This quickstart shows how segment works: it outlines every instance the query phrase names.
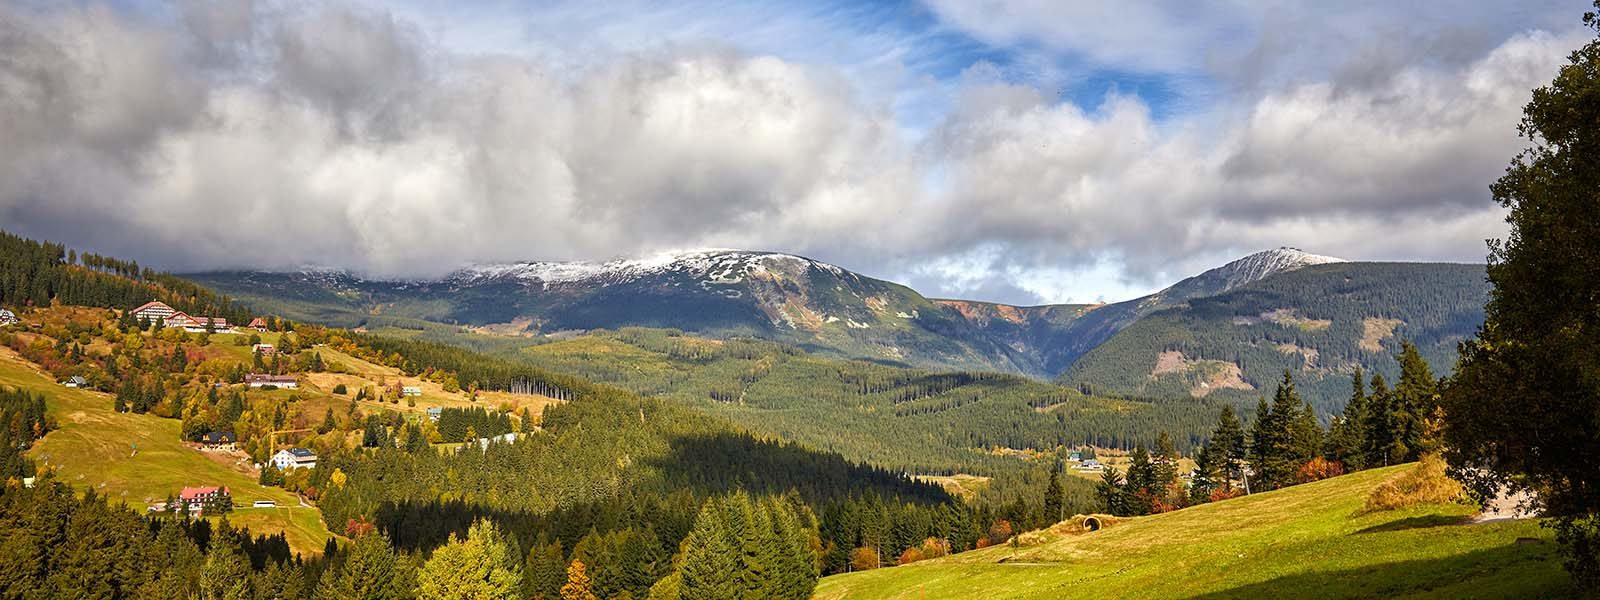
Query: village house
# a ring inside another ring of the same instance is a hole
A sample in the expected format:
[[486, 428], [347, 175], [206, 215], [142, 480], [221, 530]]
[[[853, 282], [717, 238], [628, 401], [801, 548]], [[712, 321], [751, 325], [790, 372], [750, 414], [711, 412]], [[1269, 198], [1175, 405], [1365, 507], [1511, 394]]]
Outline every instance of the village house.
[[246, 383], [252, 388], [259, 388], [267, 386], [273, 386], [282, 389], [298, 389], [298, 382], [296, 376], [290, 375], [248, 374], [246, 377]]
[[418, 386], [402, 386], [402, 396], [410, 396], [414, 397], [422, 395], [422, 389]]
[[263, 317], [256, 317], [250, 321], [247, 327], [258, 332], [263, 332], [267, 331], [267, 324]]
[[427, 416], [430, 421], [438, 421], [442, 415], [442, 407], [431, 407], [426, 410]]
[[202, 436], [201, 441], [203, 449], [215, 451], [224, 451], [231, 452], [237, 450], [236, 437], [231, 432], [208, 432]]
[[81, 376], [75, 375], [61, 381], [60, 384], [69, 388], [84, 388], [88, 386], [86, 379]]
[[300, 468], [314, 468], [318, 457], [308, 449], [298, 447], [281, 450], [272, 456], [269, 462], [277, 469], [284, 471]]
[[0, 308], [0, 326], [4, 326], [14, 324], [19, 322], [19, 320], [15, 314], [11, 311], [6, 309]]
[[252, 352], [255, 354], [259, 354], [265, 356], [269, 356], [276, 353], [275, 347], [271, 344], [262, 343], [253, 345]]
[[225, 486], [198, 486], [182, 488], [177, 502], [192, 514], [200, 514], [209, 509], [213, 511], [225, 511], [231, 507], [231, 494]]

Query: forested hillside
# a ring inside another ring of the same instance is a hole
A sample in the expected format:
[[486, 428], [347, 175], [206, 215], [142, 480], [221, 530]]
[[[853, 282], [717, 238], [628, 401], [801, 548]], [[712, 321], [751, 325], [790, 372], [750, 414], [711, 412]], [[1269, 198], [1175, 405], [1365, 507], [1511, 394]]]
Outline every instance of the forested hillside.
[[1185, 451], [1202, 438], [1218, 408], [1208, 401], [1173, 403], [1086, 396], [1077, 390], [1008, 374], [973, 372], [935, 372], [811, 356], [792, 346], [755, 339], [710, 340], [671, 330], [627, 328], [617, 332], [595, 332], [579, 338], [531, 346], [518, 351], [519, 358], [552, 371], [569, 372], [632, 390], [636, 393], [673, 399], [763, 434], [791, 440], [897, 470], [918, 473], [991, 472], [1010, 468], [1016, 461], [988, 452], [997, 449], [1048, 449], [1086, 445], [1129, 448], [1138, 443], [1152, 445], [1161, 431], [1169, 431]]
[[1216, 296], [1201, 297], [1142, 318], [1080, 359], [1059, 381], [1100, 393], [1132, 394], [1155, 397], [1201, 397], [1236, 402], [1252, 401], [1289, 369], [1301, 383], [1302, 394], [1326, 415], [1337, 411], [1348, 394], [1350, 374], [1357, 368], [1391, 377], [1398, 373], [1393, 358], [1403, 341], [1411, 341], [1436, 368], [1446, 373], [1454, 362], [1456, 343], [1472, 336], [1482, 321], [1482, 309], [1488, 290], [1483, 267], [1474, 265], [1407, 263], [1338, 263], [1308, 267], [1274, 276]]
[[164, 301], [176, 309], [190, 314], [224, 318], [233, 323], [247, 322], [249, 313], [226, 296], [218, 295], [206, 288], [170, 274], [140, 267], [137, 261], [129, 261], [88, 253], [81, 254], [60, 244], [30, 240], [0, 230], [0, 305], [27, 306], [49, 306], [55, 303], [81, 306], [131, 308], [152, 300]]
[[752, 336], [803, 345], [808, 351], [906, 365], [1043, 374], [1032, 359], [989, 337], [957, 313], [901, 285], [864, 276], [829, 264], [780, 253], [733, 251], [701, 251], [652, 259], [595, 263], [528, 263], [471, 267], [434, 280], [392, 281], [334, 272], [274, 273], [227, 272], [194, 274], [187, 277], [295, 318], [346, 326], [380, 326], [401, 319], [477, 327], [498, 333], [518, 335], [637, 326], [673, 328], [719, 337]]
[[[869, 556], [881, 566], [1007, 541], [1015, 531], [1043, 525], [1065, 506], [1086, 510], [1092, 500], [1087, 481], [1040, 487], [1032, 464], [1014, 458], [967, 504], [931, 483], [755, 429], [669, 398], [653, 398], [539, 366], [521, 357], [497, 358], [436, 342], [363, 334], [268, 316], [270, 343], [254, 330], [188, 331], [130, 315], [145, 298], [75, 296], [35, 282], [88, 276], [106, 290], [136, 290], [149, 285], [131, 270], [87, 273], [57, 246], [42, 244], [26, 283], [45, 294], [15, 306], [23, 321], [0, 328], [0, 379], [21, 388], [0, 387], [0, 412], [8, 424], [0, 457], [11, 483], [0, 491], [0, 527], [48, 533], [95, 521], [146, 533], [122, 535], [105, 577], [68, 581], [73, 562], [5, 555], [32, 564], [31, 570], [5, 569], [5, 589], [37, 590], [46, 597], [130, 593], [155, 586], [177, 595], [277, 598], [350, 597], [349, 585], [401, 599], [425, 590], [486, 583], [452, 565], [471, 560], [503, 572], [486, 581], [525, 597], [556, 597], [572, 586], [603, 597], [690, 597], [702, 590], [768, 590], [764, 597], [804, 597], [820, 573], [845, 571]], [[336, 534], [317, 557], [293, 556], [286, 538], [236, 535], [224, 519], [264, 523], [262, 510], [312, 511]], [[921, 374], [896, 382], [858, 373], [849, 385], [909, 404], [996, 376]], [[275, 501], [280, 508], [236, 507], [225, 497], [192, 512], [170, 497], [176, 487], [225, 483], [240, 500]], [[128, 501], [151, 504], [145, 515], [106, 506], [90, 494], [78, 508], [42, 510], [68, 494], [68, 480], [87, 489], [115, 489]], [[755, 362], [803, 353], [773, 343], [700, 340]], [[253, 466], [288, 445], [314, 449], [315, 465], [285, 470]], [[55, 558], [74, 552], [75, 540], [39, 538], [38, 551]], [[749, 542], [762, 548], [728, 563], [728, 548]], [[228, 449], [194, 443], [217, 432], [229, 434]], [[71, 304], [72, 297], [112, 306], [111, 310]], [[908, 439], [910, 457], [934, 447]], [[34, 489], [22, 488], [17, 477], [35, 475]], [[216, 298], [195, 289], [191, 303]], [[86, 430], [84, 420], [99, 422], [98, 436]], [[208, 541], [210, 522], [225, 536]], [[145, 467], [132, 481], [122, 469]], [[423, 411], [438, 407], [437, 423]]]

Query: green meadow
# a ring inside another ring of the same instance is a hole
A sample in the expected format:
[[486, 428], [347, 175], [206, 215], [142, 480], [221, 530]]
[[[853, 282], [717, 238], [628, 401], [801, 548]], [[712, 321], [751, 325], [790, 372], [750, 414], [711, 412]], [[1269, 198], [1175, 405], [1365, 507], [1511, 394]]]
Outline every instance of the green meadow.
[[1424, 505], [1395, 511], [1368, 513], [1362, 508], [1371, 489], [1411, 467], [1404, 465], [1362, 472], [1272, 492], [1197, 506], [1169, 513], [1123, 520], [1094, 533], [1044, 533], [1042, 542], [1021, 547], [997, 546], [902, 566], [833, 576], [823, 579], [814, 597], [823, 600], [886, 598], [900, 599], [1213, 598], [1327, 598], [1352, 597], [1459, 598], [1559, 598], [1577, 595], [1563, 569], [1552, 534], [1533, 520], [1471, 523], [1475, 508], [1457, 504]]
[[180, 443], [180, 421], [146, 414], [118, 413], [112, 410], [112, 399], [108, 394], [59, 386], [8, 349], [0, 348], [0, 384], [44, 393], [49, 412], [58, 427], [36, 443], [28, 455], [42, 466], [48, 466], [58, 479], [142, 511], [149, 503], [163, 501], [186, 486], [227, 485], [236, 505], [247, 506], [257, 500], [273, 500], [280, 509], [239, 508], [228, 517], [231, 523], [249, 526], [253, 533], [284, 533], [292, 549], [302, 553], [319, 552], [330, 535], [316, 508], [301, 507], [296, 496], [282, 489], [259, 486], [248, 464], [237, 464], [237, 459], [201, 452]]

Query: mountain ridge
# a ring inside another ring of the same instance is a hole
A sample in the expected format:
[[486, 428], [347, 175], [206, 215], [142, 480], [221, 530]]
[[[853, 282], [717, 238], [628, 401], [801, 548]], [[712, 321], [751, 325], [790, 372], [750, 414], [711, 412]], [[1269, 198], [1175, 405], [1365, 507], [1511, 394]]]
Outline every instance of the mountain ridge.
[[[1020, 306], [995, 302], [926, 297], [902, 284], [866, 276], [826, 262], [783, 252], [713, 249], [666, 252], [638, 258], [603, 261], [530, 261], [473, 265], [433, 279], [368, 277], [324, 268], [296, 273], [216, 272], [188, 276], [233, 295], [283, 311], [292, 318], [353, 326], [418, 320], [515, 335], [536, 335], [637, 326], [677, 329], [715, 337], [757, 337], [791, 343], [812, 352], [897, 365], [956, 370], [991, 370], [1056, 380], [1082, 358], [1146, 317], [1312, 267], [1367, 264], [1282, 247], [1253, 253], [1179, 281], [1155, 293], [1117, 303]], [[1131, 394], [1144, 387], [1136, 385], [1106, 391]], [[1382, 317], [1383, 305], [1362, 309]]]

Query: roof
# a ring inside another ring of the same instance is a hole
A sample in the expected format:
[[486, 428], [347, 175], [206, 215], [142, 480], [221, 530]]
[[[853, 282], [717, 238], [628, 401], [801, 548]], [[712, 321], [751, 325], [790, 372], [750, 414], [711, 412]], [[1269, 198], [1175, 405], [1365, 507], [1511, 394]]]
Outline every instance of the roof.
[[179, 498], [187, 500], [219, 492], [227, 493], [227, 489], [225, 486], [221, 487], [213, 486], [193, 486], [191, 487], [184, 487], [179, 494]]
[[289, 454], [298, 458], [315, 458], [316, 456], [313, 452], [305, 448], [298, 448], [291, 448], [284, 451], [289, 453]]
[[259, 374], [254, 373], [246, 375], [246, 382], [277, 383], [297, 383], [297, 378], [293, 375], [281, 375]]
[[232, 433], [226, 432], [208, 432], [202, 436], [202, 442], [209, 443], [231, 443], [236, 441], [235, 437]]
[[171, 307], [160, 301], [152, 301], [131, 310], [130, 312], [136, 313], [149, 308], [165, 308], [172, 311]]
[[86, 379], [81, 376], [74, 375], [69, 377], [66, 381], [79, 385], [83, 385], [87, 383]]
[[248, 327], [265, 327], [266, 323], [264, 319], [260, 317], [256, 317], [248, 323]]

